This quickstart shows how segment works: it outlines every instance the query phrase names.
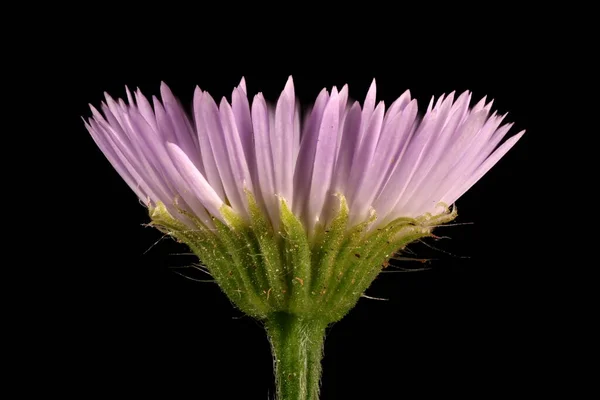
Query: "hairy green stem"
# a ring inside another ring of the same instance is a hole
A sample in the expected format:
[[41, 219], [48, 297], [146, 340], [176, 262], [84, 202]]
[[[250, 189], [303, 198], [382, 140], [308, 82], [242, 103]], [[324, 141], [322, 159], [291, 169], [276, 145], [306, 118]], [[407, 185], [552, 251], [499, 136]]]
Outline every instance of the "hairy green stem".
[[307, 317], [300, 315], [283, 312], [270, 314], [265, 323], [266, 329], [269, 336], [273, 352], [278, 400], [318, 400], [324, 339], [327, 322], [320, 319]]

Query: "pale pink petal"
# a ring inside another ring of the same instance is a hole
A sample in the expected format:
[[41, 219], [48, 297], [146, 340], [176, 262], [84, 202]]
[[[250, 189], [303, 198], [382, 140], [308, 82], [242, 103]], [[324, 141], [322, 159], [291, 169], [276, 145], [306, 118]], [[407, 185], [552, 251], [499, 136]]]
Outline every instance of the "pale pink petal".
[[360, 196], [357, 195], [362, 189], [367, 172], [373, 167], [374, 159], [373, 159], [383, 124], [384, 113], [385, 107], [383, 102], [380, 102], [371, 116], [361, 150], [355, 157], [351, 169], [349, 179], [352, 185], [346, 192], [350, 206], [351, 214], [351, 222], [353, 222], [353, 212], [356, 208], [356, 201]]
[[489, 157], [477, 169], [468, 180], [465, 181], [462, 185], [458, 185], [450, 190], [450, 191], [441, 197], [441, 201], [447, 204], [452, 204], [468, 190], [504, 156], [517, 142], [520, 138], [524, 135], [525, 131], [521, 131], [521, 132], [507, 140]]
[[258, 181], [264, 205], [272, 221], [278, 221], [279, 217], [279, 211], [278, 200], [276, 196], [273, 170], [274, 168], [269, 137], [269, 119], [266, 101], [260, 93], [254, 97], [252, 104], [252, 119], [254, 131], [254, 138], [255, 150], [258, 174]]
[[312, 181], [309, 194], [307, 214], [307, 229], [310, 231], [319, 220], [327, 195], [331, 195], [330, 190], [331, 179], [334, 166], [335, 154], [335, 150], [339, 128], [339, 98], [337, 90], [334, 88], [324, 110], [320, 125], [318, 131], [318, 136], [316, 149], [312, 174]]
[[290, 77], [277, 103], [274, 118], [274, 128], [270, 133], [273, 163], [279, 167], [274, 169], [274, 183], [277, 194], [281, 196], [291, 205], [293, 197], [293, 177], [294, 167], [293, 163], [295, 103], [295, 96], [293, 82], [292, 78]]
[[200, 150], [202, 164], [203, 168], [199, 168], [211, 186], [219, 196], [220, 198], [225, 199], [225, 192], [223, 188], [223, 184], [220, 177], [215, 158], [215, 153], [212, 148], [207, 131], [205, 119], [203, 111], [203, 103], [202, 99], [204, 94], [199, 87], [196, 87], [193, 100], [194, 117]]
[[200, 100], [201, 106], [201, 112], [212, 151], [227, 200], [233, 209], [247, 217], [245, 196], [242, 196], [243, 190], [239, 188], [244, 183], [235, 180], [230, 161], [230, 155], [227, 148], [222, 122], [218, 108], [212, 97], [207, 93], [204, 94]]
[[304, 215], [307, 205], [307, 195], [310, 191], [312, 178], [315, 154], [317, 146], [319, 130], [324, 110], [330, 97], [324, 88], [318, 96], [314, 106], [307, 118], [302, 134], [296, 165], [294, 167], [294, 192], [305, 195], [294, 196], [292, 210], [298, 215]]
[[332, 186], [335, 193], [345, 193], [348, 186], [348, 179], [352, 165], [352, 160], [355, 152], [358, 145], [361, 116], [361, 109], [359, 103], [355, 102], [348, 112], [344, 116], [343, 126], [341, 134], [341, 139], [338, 148]]
[[187, 184], [190, 190], [201, 202], [208, 211], [215, 217], [225, 223], [224, 219], [221, 214], [220, 209], [224, 204], [222, 200], [216, 193], [180, 147], [173, 143], [168, 142], [166, 145], [168, 152], [176, 167]]
[[244, 207], [248, 207], [246, 199], [246, 189], [253, 193], [253, 185], [241, 140], [236, 124], [233, 112], [228, 102], [223, 98], [220, 104], [220, 117], [222, 122], [223, 132], [233, 178], [237, 184], [239, 195], [243, 202]]

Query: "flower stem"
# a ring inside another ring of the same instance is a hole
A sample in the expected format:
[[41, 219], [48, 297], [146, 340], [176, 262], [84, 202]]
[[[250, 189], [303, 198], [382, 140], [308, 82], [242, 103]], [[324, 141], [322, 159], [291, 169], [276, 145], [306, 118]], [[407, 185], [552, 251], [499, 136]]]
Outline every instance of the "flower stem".
[[322, 320], [283, 312], [278, 312], [270, 315], [265, 324], [271, 343], [274, 359], [274, 363], [278, 400], [318, 400], [324, 339], [327, 323]]

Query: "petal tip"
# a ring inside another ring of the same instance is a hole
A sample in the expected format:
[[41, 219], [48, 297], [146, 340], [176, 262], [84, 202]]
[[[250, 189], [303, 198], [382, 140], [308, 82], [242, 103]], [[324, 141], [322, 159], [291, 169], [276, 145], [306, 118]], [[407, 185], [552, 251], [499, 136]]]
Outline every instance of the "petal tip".
[[238, 86], [239, 87], [245, 92], [247, 91], [246, 88], [246, 81], [244, 76], [243, 75]]

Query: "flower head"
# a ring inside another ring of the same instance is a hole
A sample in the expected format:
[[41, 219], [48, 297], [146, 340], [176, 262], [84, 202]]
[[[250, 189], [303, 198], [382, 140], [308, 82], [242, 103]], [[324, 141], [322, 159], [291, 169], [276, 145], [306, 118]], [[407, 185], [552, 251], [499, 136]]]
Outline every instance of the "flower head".
[[[155, 225], [188, 244], [207, 265], [227, 294], [245, 311], [261, 318], [276, 310], [329, 313], [330, 320], [338, 319], [349, 309], [391, 255], [411, 241], [430, 234], [432, 228], [455, 217], [448, 207], [470, 188], [521, 138], [523, 131], [500, 144], [512, 125], [502, 125], [504, 117], [491, 112], [492, 102], [480, 101], [470, 108], [471, 93], [445, 95], [430, 102], [422, 117], [408, 90], [386, 109], [383, 102], [376, 103], [376, 86], [374, 80], [362, 105], [349, 99], [347, 87], [320, 92], [311, 110], [302, 119], [291, 76], [275, 106], [270, 106], [259, 92], [249, 103], [244, 79], [233, 91], [230, 103], [223, 97], [218, 105], [208, 93], [196, 88], [191, 119], [165, 84], [161, 85], [162, 102], [153, 96], [152, 103], [139, 92], [127, 93], [127, 102], [107, 96], [101, 113], [91, 106], [93, 115], [86, 123], [89, 132], [117, 171], [150, 210]], [[232, 273], [223, 261], [238, 266]]]

